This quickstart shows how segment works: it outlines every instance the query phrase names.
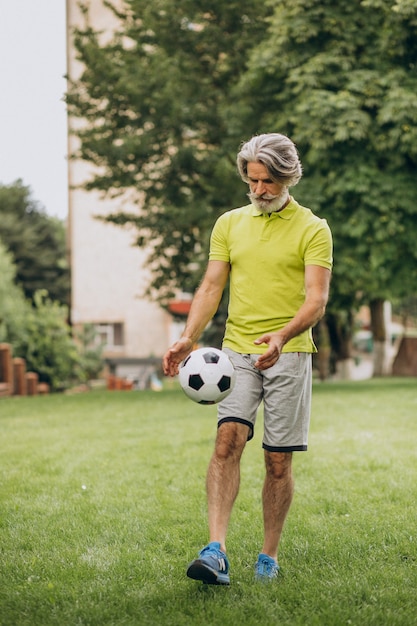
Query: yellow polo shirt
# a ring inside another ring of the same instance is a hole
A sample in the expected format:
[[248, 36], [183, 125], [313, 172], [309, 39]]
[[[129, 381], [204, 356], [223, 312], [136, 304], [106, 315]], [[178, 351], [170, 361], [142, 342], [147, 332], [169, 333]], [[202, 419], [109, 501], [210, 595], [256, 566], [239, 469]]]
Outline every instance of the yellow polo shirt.
[[[261, 335], [281, 329], [293, 318], [305, 300], [304, 269], [306, 265], [317, 265], [332, 269], [332, 236], [326, 221], [314, 215], [311, 210], [302, 206], [292, 198], [290, 203], [280, 212], [269, 215], [258, 211], [253, 204], [229, 211], [219, 217], [214, 226], [211, 236], [209, 259], [229, 262], [231, 266], [230, 279], [230, 301], [223, 345], [241, 353], [261, 353], [267, 350], [267, 345], [258, 346], [253, 343]], [[283, 352], [316, 352], [310, 329], [291, 339], [284, 347]]]

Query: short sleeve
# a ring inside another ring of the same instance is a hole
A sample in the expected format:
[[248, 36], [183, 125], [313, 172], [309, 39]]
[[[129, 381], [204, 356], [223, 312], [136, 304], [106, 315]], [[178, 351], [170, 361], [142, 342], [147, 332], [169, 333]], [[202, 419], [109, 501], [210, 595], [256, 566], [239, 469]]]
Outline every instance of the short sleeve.
[[218, 260], [230, 262], [229, 249], [227, 243], [227, 224], [226, 213], [225, 215], [220, 216], [216, 222], [211, 233], [210, 244], [209, 260]]
[[316, 265], [324, 267], [331, 270], [333, 263], [333, 245], [331, 232], [326, 220], [322, 219], [319, 226], [308, 244], [304, 257], [304, 265]]

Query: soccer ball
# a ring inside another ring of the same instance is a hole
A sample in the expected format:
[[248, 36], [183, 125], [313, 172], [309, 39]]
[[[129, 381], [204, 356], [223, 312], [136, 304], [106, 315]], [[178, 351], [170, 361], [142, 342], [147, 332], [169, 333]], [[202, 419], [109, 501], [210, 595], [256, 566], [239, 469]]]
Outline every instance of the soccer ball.
[[180, 384], [186, 395], [194, 401], [201, 404], [215, 404], [224, 398], [231, 392], [235, 382], [235, 372], [231, 362], [225, 353], [218, 349], [210, 347], [206, 347], [195, 350], [185, 359], [180, 368], [179, 375]]

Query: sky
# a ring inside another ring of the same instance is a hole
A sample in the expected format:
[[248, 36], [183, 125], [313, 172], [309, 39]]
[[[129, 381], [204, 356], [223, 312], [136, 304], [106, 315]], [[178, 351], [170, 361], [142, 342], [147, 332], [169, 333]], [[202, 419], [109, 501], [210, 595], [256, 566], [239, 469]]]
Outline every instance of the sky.
[[65, 75], [66, 71], [66, 17], [65, 0], [0, 0], [0, 184], [8, 185], [20, 178], [31, 190], [33, 199], [50, 215], [65, 219], [68, 211], [67, 186], [67, 126], [65, 105], [62, 99], [66, 89]]

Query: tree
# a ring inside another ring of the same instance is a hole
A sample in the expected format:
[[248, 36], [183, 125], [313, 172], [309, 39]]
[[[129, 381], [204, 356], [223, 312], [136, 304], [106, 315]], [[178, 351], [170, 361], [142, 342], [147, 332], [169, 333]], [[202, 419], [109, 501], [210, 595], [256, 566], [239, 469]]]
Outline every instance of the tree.
[[41, 209], [36, 201], [32, 199], [30, 189], [19, 180], [10, 185], [0, 185], [0, 237], [12, 255], [16, 268], [16, 280], [21, 286], [27, 298], [33, 299], [36, 291], [40, 289], [46, 289], [52, 299], [64, 304], [69, 304], [70, 283], [66, 247], [66, 233], [64, 224], [58, 219], [49, 216]]
[[[86, 382], [102, 370], [101, 347], [93, 348], [86, 346], [82, 341], [82, 336], [75, 340], [70, 327], [67, 322], [68, 312], [67, 307], [49, 298], [46, 291], [37, 291], [34, 295], [33, 306], [27, 306], [23, 320], [21, 331], [13, 343], [14, 354], [25, 359], [27, 368], [38, 373], [40, 381], [48, 383], [54, 391], [61, 391], [77, 383]], [[85, 337], [89, 334], [88, 329], [84, 329]]]
[[[381, 309], [386, 298], [399, 298], [417, 291], [416, 203], [417, 129], [417, 0], [294, 0], [290, 3], [280, 0], [273, 0], [274, 13], [266, 35], [252, 51], [248, 71], [234, 90], [235, 100], [246, 114], [235, 117], [241, 128], [255, 132], [279, 129], [292, 137], [298, 145], [305, 168], [304, 177], [296, 196], [329, 221], [334, 235], [336, 256], [329, 312], [348, 311], [363, 302], [371, 303], [375, 339], [383, 345], [385, 338]], [[349, 326], [352, 318], [345, 315], [345, 321]]]
[[306, 172], [296, 197], [328, 220], [334, 233], [336, 256], [331, 301], [328, 308], [329, 331], [342, 358], [349, 353], [355, 308], [362, 302], [374, 303], [371, 310], [378, 312], [385, 298], [401, 297], [417, 289], [417, 270], [415, 241], [415, 173], [417, 152], [416, 0], [292, 0], [273, 0], [263, 3], [213, 1], [208, 11], [200, 2], [163, 0], [151, 4], [141, 0], [126, 0], [123, 11], [114, 11], [120, 24], [111, 42], [105, 42], [89, 23], [85, 7], [86, 25], [74, 33], [78, 57], [85, 67], [80, 79], [70, 84], [67, 100], [70, 114], [86, 121], [74, 131], [81, 143], [75, 156], [97, 165], [97, 173], [85, 186], [112, 195], [131, 192], [138, 210], [109, 217], [118, 224], [134, 223], [138, 229], [138, 245], [151, 247], [149, 262], [153, 275], [150, 293], [165, 304], [178, 287], [193, 292], [205, 261], [210, 229], [218, 213], [244, 202], [244, 189], [236, 175], [234, 160], [239, 142], [257, 132], [279, 131], [290, 135], [298, 145]]
[[0, 344], [7, 341], [12, 342], [17, 339], [22, 328], [21, 321], [27, 306], [23, 291], [15, 282], [16, 270], [11, 253], [7, 249], [0, 239], [0, 339]]
[[79, 59], [85, 68], [80, 78], [70, 83], [66, 99], [70, 115], [85, 120], [86, 124], [74, 131], [80, 140], [80, 148], [74, 156], [97, 165], [96, 173], [86, 186], [114, 196], [128, 191], [137, 209], [112, 215], [108, 219], [119, 224], [133, 223], [138, 230], [137, 244], [150, 250], [148, 262], [153, 275], [149, 293], [160, 302], [167, 303], [180, 286], [182, 290], [193, 292], [206, 261], [209, 231], [219, 213], [244, 202], [245, 190], [236, 174], [235, 153], [242, 138], [233, 134], [234, 123], [227, 115], [230, 92], [244, 70], [249, 51], [262, 35], [265, 27], [264, 17], [271, 12], [267, 5], [246, 0], [214, 0], [208, 4], [193, 0], [126, 0], [123, 10], [113, 9], [119, 25], [111, 41], [104, 42], [88, 21], [88, 9], [84, 7], [86, 26], [75, 31], [74, 40]]
[[27, 369], [38, 373], [40, 381], [48, 383], [54, 391], [62, 390], [76, 383], [85, 382], [94, 377], [102, 370], [101, 346], [91, 348], [93, 328], [86, 328], [74, 339], [71, 329], [67, 322], [68, 314], [67, 307], [48, 298], [46, 291], [36, 291], [32, 301], [25, 298], [23, 290], [15, 281], [17, 271], [12, 255], [0, 240], [0, 342], [12, 344], [14, 356], [25, 358]]

